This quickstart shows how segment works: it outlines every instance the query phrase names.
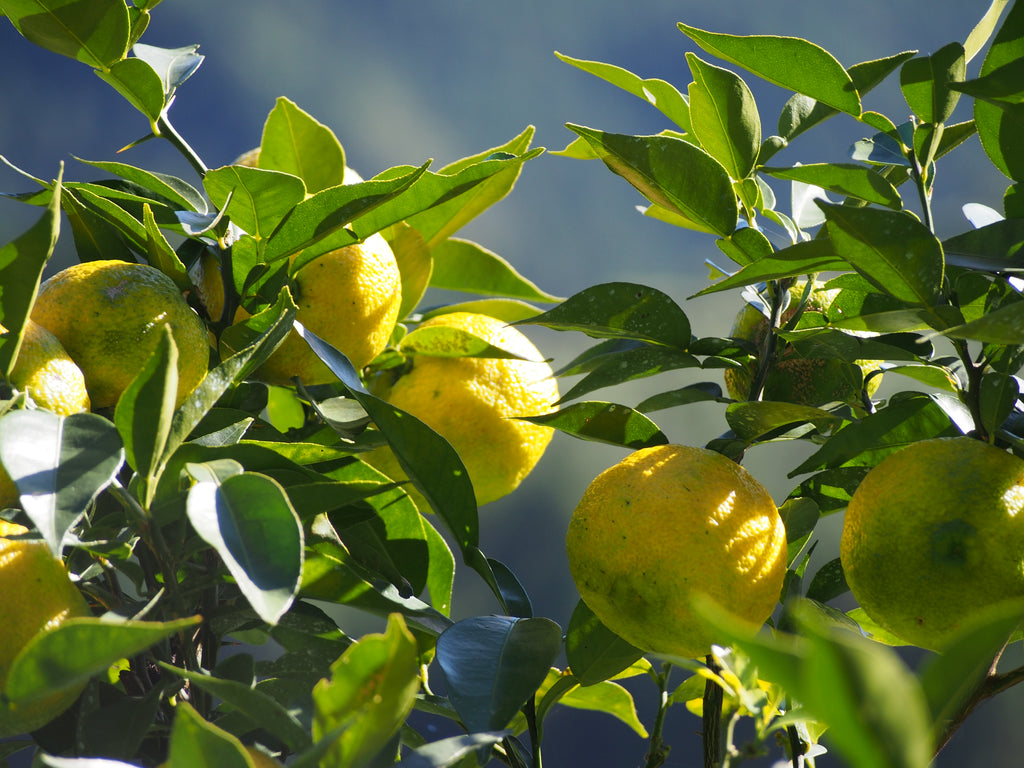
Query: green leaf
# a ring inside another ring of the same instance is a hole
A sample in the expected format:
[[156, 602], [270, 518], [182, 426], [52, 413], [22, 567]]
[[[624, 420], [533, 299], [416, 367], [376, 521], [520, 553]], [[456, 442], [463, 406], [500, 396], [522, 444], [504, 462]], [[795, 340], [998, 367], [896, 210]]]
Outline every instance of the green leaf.
[[[1014, 137], [1019, 137], [1024, 129], [1024, 105], [1003, 104], [998, 106], [981, 99], [974, 99], [974, 119], [983, 148], [990, 159], [997, 168], [1011, 179], [1024, 179], [1024, 146]], [[979, 72], [981, 78], [1024, 58], [1024, 5], [1014, 3], [1010, 8], [993, 40]]]
[[59, 235], [62, 186], [58, 177], [44, 213], [27, 231], [0, 248], [0, 285], [4, 286], [0, 294], [0, 323], [7, 333], [0, 333], [0, 375], [7, 379], [14, 366], [25, 326], [37, 295], [43, 271], [55, 247]]
[[561, 60], [609, 82], [639, 98], [643, 99], [657, 108], [685, 132], [691, 132], [690, 111], [686, 98], [671, 83], [658, 79], [643, 79], [624, 69], [610, 64], [571, 58], [555, 51], [555, 55]]
[[[823, 121], [839, 113], [839, 111], [798, 92], [788, 100], [781, 113], [778, 122], [778, 132], [787, 142]], [[888, 57], [859, 63], [850, 67], [847, 71], [858, 93], [862, 96], [871, 90], [914, 55], [916, 51], [905, 51]]]
[[900, 73], [900, 85], [908, 105], [923, 122], [935, 124], [944, 123], [952, 114], [959, 98], [959, 91], [951, 89], [950, 84], [963, 81], [966, 73], [965, 51], [961, 43], [953, 42], [944, 46], [928, 56], [914, 58], [903, 64]]
[[191, 684], [209, 693], [245, 716], [260, 729], [281, 739], [291, 752], [298, 752], [312, 745], [310, 735], [295, 715], [266, 693], [248, 683], [217, 677], [198, 671], [189, 671], [167, 664], [161, 664], [161, 668], [186, 680]]
[[738, 209], [729, 174], [724, 167], [707, 152], [682, 139], [670, 135], [640, 136], [608, 133], [568, 123], [568, 128], [584, 138], [610, 170], [621, 176], [650, 201], [691, 221], [696, 229], [722, 236], [730, 235], [737, 227]]
[[258, 162], [259, 168], [283, 172], [297, 177], [305, 183], [306, 190], [312, 194], [344, 183], [346, 163], [344, 151], [341, 144], [331, 129], [319, 122], [285, 97], [279, 97], [264, 126]]
[[825, 215], [829, 233], [836, 253], [878, 289], [896, 298], [910, 303], [931, 307], [940, 301], [944, 265], [941, 245], [926, 227], [908, 213], [871, 208], [856, 208], [818, 202]]
[[970, 62], [984, 47], [996, 29], [1000, 16], [1011, 0], [992, 0], [986, 12], [969, 34], [964, 44], [966, 61]]
[[611, 282], [597, 285], [584, 289], [551, 310], [518, 324], [539, 325], [562, 331], [579, 331], [596, 338], [612, 338], [631, 339], [669, 346], [685, 351], [691, 340], [690, 323], [684, 311], [667, 294], [650, 287], [626, 282]]
[[[404, 218], [407, 213], [434, 202], [420, 201], [419, 195], [406, 196], [402, 194], [424, 175], [426, 165], [398, 177], [387, 180], [373, 180], [325, 189], [303, 200], [294, 206], [271, 234], [266, 246], [265, 259], [271, 261], [305, 250], [303, 256], [294, 260], [291, 269], [292, 274], [317, 256], [331, 250], [349, 245]], [[371, 225], [364, 230], [350, 227], [355, 220], [379, 209], [384, 223]]]
[[961, 433], [934, 396], [917, 393], [908, 393], [907, 397], [891, 400], [887, 407], [849, 425], [838, 431], [811, 456], [788, 474], [789, 478], [821, 468], [834, 468], [857, 459], [856, 464], [872, 466], [886, 454], [920, 440], [929, 438], [957, 436]]
[[978, 393], [978, 405], [982, 423], [988, 433], [993, 434], [997, 432], [1015, 408], [1020, 392], [1019, 380], [1014, 376], [996, 372], [990, 372], [982, 376]]
[[953, 338], [967, 339], [989, 343], [1005, 345], [1024, 345], [1024, 302], [1019, 301], [1001, 307], [970, 322], [942, 330], [943, 335]]
[[743, 402], [730, 405], [726, 411], [726, 421], [739, 438], [751, 442], [779, 428], [803, 424], [811, 424], [823, 433], [843, 423], [842, 417], [820, 409], [793, 403], [773, 402]]
[[589, 401], [574, 404], [551, 413], [538, 416], [522, 417], [525, 421], [552, 427], [580, 439], [637, 449], [650, 446], [668, 444], [668, 439], [656, 424], [643, 414], [626, 406], [605, 402]]
[[761, 125], [754, 96], [741, 78], [730, 71], [704, 62], [692, 53], [687, 53], [686, 57], [694, 79], [689, 88], [691, 130], [702, 148], [718, 161], [734, 180], [744, 179], [750, 174], [757, 160], [761, 142]]
[[841, 561], [838, 557], [822, 565], [815, 574], [808, 587], [806, 597], [812, 600], [825, 603], [844, 594], [849, 591]]
[[30, 41], [48, 50], [77, 60], [97, 69], [106, 69], [127, 55], [130, 36], [130, 16], [125, 0], [0, 0], [0, 11], [5, 13], [21, 34]]
[[193, 45], [171, 49], [136, 43], [133, 48], [135, 56], [148, 64], [160, 79], [165, 104], [169, 104], [177, 88], [189, 78], [198, 69], [205, 57], [197, 53], [199, 45]]
[[839, 164], [820, 163], [795, 166], [788, 168], [762, 167], [761, 171], [776, 178], [786, 179], [820, 187], [839, 194], [898, 210], [902, 209], [902, 200], [896, 188], [878, 172], [872, 168], [851, 164]]
[[851, 77], [837, 60], [827, 51], [816, 45], [800, 38], [771, 36], [736, 36], [710, 32], [679, 23], [679, 29], [707, 52], [743, 68], [776, 85], [804, 94], [840, 111], [856, 116], [861, 114], [860, 99]]
[[566, 402], [599, 389], [604, 388], [674, 370], [699, 367], [701, 363], [694, 355], [669, 347], [644, 344], [605, 355], [595, 361], [589, 373], [562, 395], [558, 402]]
[[158, 120], [162, 115], [165, 104], [163, 85], [159, 76], [148, 63], [138, 58], [127, 58], [115, 62], [106, 70], [95, 69], [97, 75], [112, 87], [149, 120], [154, 129]]
[[461, 329], [442, 326], [418, 327], [406, 335], [398, 344], [399, 351], [408, 355], [424, 355], [438, 357], [476, 357], [506, 359], [531, 359], [535, 362], [540, 362], [540, 358], [525, 358], [517, 353], [491, 344], [483, 338]]
[[1011, 635], [1020, 625], [1024, 607], [1020, 600], [1013, 600], [982, 611], [956, 633], [941, 654], [935, 654], [926, 659], [919, 673], [919, 677], [929, 704], [933, 725], [935, 742], [939, 743], [945, 729], [988, 674], [996, 657]]
[[700, 382], [677, 389], [653, 395], [637, 404], [636, 410], [645, 413], [694, 403], [721, 399], [723, 394], [720, 384], [712, 382]]
[[114, 663], [123, 658], [135, 656], [163, 640], [198, 624], [199, 616], [166, 622], [134, 621], [112, 621], [106, 618], [69, 618], [55, 628], [39, 633], [22, 649], [11, 663], [6, 681], [5, 695], [14, 702], [27, 702], [86, 682], [93, 676], [106, 671]]
[[306, 189], [301, 179], [285, 173], [241, 166], [228, 166], [209, 171], [202, 180], [211, 200], [218, 209], [224, 210], [234, 223], [247, 233], [260, 240], [268, 238], [275, 229], [306, 197]]
[[[401, 217], [421, 233], [427, 245], [432, 248], [452, 235], [485, 210], [506, 196], [513, 188], [526, 161], [537, 157], [544, 152], [543, 148], [529, 149], [535, 130], [531, 125], [518, 135], [501, 145], [451, 163], [440, 170], [438, 178], [423, 182], [420, 190], [430, 202], [421, 203], [420, 207]], [[436, 183], [448, 189], [438, 195], [433, 188]]]
[[765, 235], [757, 229], [748, 226], [740, 228], [727, 237], [717, 239], [716, 244], [720, 250], [736, 263], [742, 266], [746, 266], [761, 260], [772, 257], [774, 249], [771, 243]]
[[152, 500], [170, 432], [178, 384], [178, 352], [170, 326], [166, 325], [153, 352], [143, 367], [126, 388], [116, 406], [114, 422], [123, 443], [127, 462], [136, 472], [144, 484], [143, 506], [148, 509]]
[[125, 456], [121, 440], [113, 424], [97, 414], [81, 413], [63, 417], [44, 410], [8, 411], [0, 420], [0, 461], [17, 486], [23, 507], [55, 555], [59, 556], [65, 537], [103, 489], [115, 478]]
[[102, 259], [119, 259], [125, 261], [133, 261], [136, 257], [127, 246], [115, 227], [101, 216], [81, 203], [70, 190], [65, 187], [61, 196], [61, 205], [71, 227], [76, 251], [81, 262]]
[[221, 480], [193, 464], [188, 470], [199, 481], [188, 491], [187, 516], [199, 536], [216, 550], [251, 606], [264, 621], [274, 625], [289, 608], [298, 590], [302, 572], [303, 530], [283, 488], [275, 481], [264, 475], [253, 473], [237, 474]]
[[436, 657], [446, 680], [449, 699], [469, 732], [496, 730], [507, 726], [517, 712], [537, 690], [545, 680], [548, 670], [561, 648], [561, 629], [551, 620], [540, 618], [522, 619], [503, 616], [480, 616], [461, 621], [448, 628], [437, 640]]
[[838, 255], [827, 238], [819, 237], [812, 240], [799, 242], [785, 248], [743, 267], [732, 275], [697, 292], [694, 296], [699, 296], [729, 290], [785, 277], [796, 277], [826, 271], [840, 271], [849, 269], [850, 265]]
[[[384, 634], [370, 634], [355, 643], [332, 665], [330, 679], [321, 680], [313, 689], [314, 709], [312, 737], [319, 742], [330, 736], [333, 743], [325, 757], [325, 763], [337, 768], [351, 768], [369, 765], [370, 759], [384, 748], [398, 730], [413, 706], [419, 685], [419, 667], [416, 641], [399, 615], [391, 615]], [[393, 754], [387, 762], [395, 762]]]
[[394, 768], [445, 768], [461, 765], [463, 760], [473, 754], [477, 754], [481, 750], [487, 750], [512, 733], [506, 730], [501, 731], [476, 733], [450, 737], [436, 741], [410, 751], [399, 761], [395, 764]]
[[565, 650], [568, 665], [575, 679], [583, 686], [590, 686], [612, 678], [627, 668], [643, 656], [643, 652], [616, 635], [603, 624], [583, 602], [579, 600], [571, 616], [565, 639]]
[[205, 214], [208, 209], [205, 199], [201, 193], [188, 183], [177, 177], [132, 166], [124, 163], [108, 161], [92, 161], [76, 157], [75, 159], [94, 167], [112, 174], [156, 193], [182, 209]]
[[202, 718], [189, 703], [183, 701], [177, 705], [171, 733], [167, 768], [249, 768], [251, 760], [244, 751], [242, 743], [234, 736]]
[[449, 238], [434, 246], [430, 251], [433, 262], [433, 269], [430, 279], [430, 287], [474, 293], [481, 295], [517, 298], [529, 301], [553, 302], [563, 300], [545, 292], [517, 272], [510, 263], [497, 254], [472, 241], [455, 238]]
[[[623, 686], [606, 679], [588, 686], [575, 685], [559, 696], [556, 703], [570, 708], [600, 712], [613, 717], [629, 727], [639, 738], [648, 738], [649, 734], [637, 714], [635, 703], [631, 694]], [[573, 678], [554, 677], [558, 674], [555, 669], [549, 675], [549, 679], [554, 678], [559, 681]], [[543, 704], [537, 710], [545, 708]]]

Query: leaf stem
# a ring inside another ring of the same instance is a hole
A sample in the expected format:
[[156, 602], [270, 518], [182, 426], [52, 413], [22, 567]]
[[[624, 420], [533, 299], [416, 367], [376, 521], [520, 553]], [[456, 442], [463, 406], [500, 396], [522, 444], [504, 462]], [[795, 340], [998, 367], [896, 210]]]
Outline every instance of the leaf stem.
[[777, 343], [777, 336], [776, 331], [780, 327], [785, 301], [792, 279], [786, 278], [775, 282], [772, 297], [771, 315], [769, 319], [769, 330], [766, 334], [758, 358], [758, 368], [752, 381], [748, 401], [757, 401], [761, 398], [775, 354]]
[[659, 690], [659, 707], [652, 728], [650, 739], [650, 745], [643, 768], [657, 768], [665, 763], [671, 747], [663, 742], [664, 723], [667, 711], [670, 704], [670, 698], [668, 694], [668, 682], [672, 667], [671, 662], [663, 665], [662, 670], [656, 677]]
[[202, 160], [198, 154], [176, 130], [164, 114], [156, 121], [160, 136], [168, 140], [185, 158], [201, 178], [205, 176], [209, 169]]

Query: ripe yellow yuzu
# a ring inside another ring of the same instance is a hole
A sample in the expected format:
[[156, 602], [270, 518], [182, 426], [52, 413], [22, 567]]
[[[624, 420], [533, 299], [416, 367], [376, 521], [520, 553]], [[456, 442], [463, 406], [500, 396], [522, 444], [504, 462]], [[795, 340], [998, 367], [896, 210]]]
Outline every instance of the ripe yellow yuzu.
[[860, 606], [879, 625], [911, 644], [940, 650], [953, 632], [984, 609], [1007, 599], [1024, 597], [1024, 459], [970, 437], [930, 439], [914, 443], [886, 457], [865, 476], [853, 495], [845, 514], [840, 555], [847, 581]]
[[[851, 375], [857, 373], [834, 359], [824, 358], [798, 357], [791, 346], [770, 370], [761, 399], [816, 406], [835, 401], [861, 404], [860, 387], [862, 377], [879, 368], [879, 361], [857, 360], [856, 365], [861, 371], [861, 376]], [[769, 320], [755, 307], [745, 302], [734, 321], [730, 336], [752, 342], [760, 349], [769, 328]], [[728, 395], [735, 400], [747, 400], [757, 364], [752, 362], [743, 367], [724, 369], [724, 378]], [[816, 282], [804, 310], [805, 316], [822, 318], [838, 294], [840, 289], [826, 289], [823, 283]], [[806, 285], [804, 280], [795, 282], [789, 289], [790, 303], [781, 318], [783, 324], [793, 317]], [[882, 379], [879, 373], [867, 381], [867, 391], [870, 397], [877, 389]]]
[[[68, 619], [89, 615], [88, 607], [77, 587], [70, 581], [60, 560], [54, 557], [45, 543], [40, 540], [14, 540], [2, 538], [27, 533], [27, 528], [0, 520], [0, 638], [0, 691], [5, 688], [11, 663], [26, 644], [41, 631], [53, 629]], [[79, 685], [47, 697], [16, 706], [0, 701], [0, 737], [22, 734], [40, 728], [72, 705], [85, 685]]]
[[787, 535], [777, 508], [766, 488], [736, 462], [708, 449], [678, 445], [664, 445], [638, 450], [598, 475], [586, 489], [570, 520], [566, 540], [569, 567], [582, 600], [608, 628], [641, 650], [690, 658], [704, 657], [717, 637], [695, 610], [692, 599], [704, 594], [736, 616], [758, 624], [765, 622], [779, 599], [787, 565]]
[[27, 391], [36, 405], [59, 415], [90, 411], [91, 405], [83, 373], [55, 336], [32, 319], [28, 319], [25, 326], [21, 348], [9, 378], [13, 387], [19, 390]]
[[[465, 465], [475, 491], [477, 503], [481, 505], [511, 493], [534, 468], [552, 438], [552, 429], [514, 418], [549, 413], [560, 396], [553, 371], [530, 340], [517, 329], [491, 317], [477, 313], [455, 312], [436, 316], [420, 324], [419, 328], [448, 327], [463, 330], [521, 358], [449, 357], [415, 354], [410, 370], [380, 393], [387, 401], [423, 421], [451, 444]], [[366, 456], [367, 461], [395, 480], [407, 478], [390, 448], [379, 448]]]
[[125, 389], [144, 366], [158, 344], [163, 327], [170, 326], [178, 351], [178, 385], [176, 403], [180, 405], [207, 373], [210, 348], [205, 325], [184, 299], [174, 282], [166, 275], [152, 266], [115, 260], [99, 260], [76, 264], [57, 273], [42, 283], [32, 314], [32, 319], [55, 335], [84, 374], [87, 389], [94, 408], [114, 406]]

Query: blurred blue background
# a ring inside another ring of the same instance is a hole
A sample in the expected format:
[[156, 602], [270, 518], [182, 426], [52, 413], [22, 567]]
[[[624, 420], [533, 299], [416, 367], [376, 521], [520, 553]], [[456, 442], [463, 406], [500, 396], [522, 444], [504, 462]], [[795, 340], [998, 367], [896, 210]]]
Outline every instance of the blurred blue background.
[[[782, 34], [804, 37], [828, 49], [846, 66], [915, 48], [926, 54], [953, 40], [962, 41], [989, 4], [980, 0], [865, 0], [829, 3], [809, 0], [640, 0], [630, 3], [601, 0], [493, 0], [487, 3], [392, 0], [365, 2], [242, 0], [167, 0], [156, 8], [143, 42], [168, 48], [197, 43], [207, 59], [180, 91], [170, 119], [210, 166], [223, 165], [259, 142], [264, 119], [278, 96], [286, 96], [334, 130], [346, 149], [349, 164], [366, 177], [397, 164], [419, 164], [432, 157], [435, 168], [505, 142], [529, 125], [536, 126], [535, 145], [560, 150], [573, 138], [566, 121], [620, 133], [649, 134], [669, 127], [660, 113], [633, 97], [556, 59], [553, 52], [616, 64], [641, 76], [667, 79], [684, 92], [690, 79], [683, 53], [698, 50], [677, 29], [676, 22], [733, 34]], [[601, 164], [546, 155], [527, 163], [513, 194], [458, 233], [502, 255], [547, 291], [563, 297], [602, 281], [625, 280], [653, 285], [673, 296], [688, 312], [697, 335], [726, 335], [741, 301], [735, 294], [687, 300], [709, 281], [705, 258], [726, 264], [711, 238], [643, 218], [635, 210], [644, 200]], [[0, 154], [34, 175], [52, 179], [63, 160], [67, 179], [93, 178], [73, 157], [104, 161], [147, 131], [144, 120], [85, 66], [34, 47], [0, 21]], [[576, 600], [562, 549], [566, 523], [576, 501], [595, 474], [621, 458], [625, 451], [556, 435], [545, 459], [517, 493], [482, 509], [482, 550], [512, 566], [534, 600], [535, 612], [565, 625]], [[642, 762], [644, 741], [605, 716], [559, 710], [546, 723], [546, 756], [549, 766], [632, 766]], [[940, 237], [967, 229], [959, 206], [977, 201], [1000, 209], [1005, 180], [988, 165], [974, 140], [940, 164], [934, 205]], [[1012, 693], [980, 709], [936, 763], [964, 767], [1018, 763], [1024, 736], [1016, 725], [1021, 698]], [[838, 116], [777, 155], [778, 163], [844, 161], [850, 144], [867, 134], [855, 121]], [[705, 404], [652, 414], [672, 441], [700, 446], [724, 430], [723, 405]], [[769, 446], [751, 451], [745, 464], [781, 502], [798, 481], [785, 478], [806, 448]], [[671, 766], [693, 765], [697, 759], [699, 720], [675, 706], [667, 728]], [[645, 396], [717, 375], [683, 370], [593, 396], [633, 405]], [[163, 142], [147, 142], [117, 159], [195, 180], [188, 166]], [[557, 367], [591, 344], [581, 335], [528, 330]], [[471, 574], [457, 577], [456, 617], [493, 612], [496, 607]], [[788, 94], [745, 75], [758, 100], [765, 136], [770, 135]], [[866, 106], [901, 122], [909, 114], [894, 77], [866, 98]], [[38, 211], [0, 198], [0, 243], [10, 241], [36, 218]], [[836, 556], [839, 519], [826, 519], [810, 571]], [[649, 724], [657, 692], [642, 681], [632, 686], [642, 718]], [[24, 179], [0, 165], [0, 192], [27, 190]], [[67, 235], [60, 242], [52, 270], [75, 260]], [[357, 632], [364, 617], [348, 616], [346, 630]]]

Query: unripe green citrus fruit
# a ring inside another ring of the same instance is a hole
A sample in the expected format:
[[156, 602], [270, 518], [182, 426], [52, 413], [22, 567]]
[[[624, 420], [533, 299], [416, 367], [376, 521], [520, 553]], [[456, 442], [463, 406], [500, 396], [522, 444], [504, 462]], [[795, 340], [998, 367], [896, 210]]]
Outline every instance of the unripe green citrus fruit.
[[566, 542], [570, 571], [583, 601], [609, 629], [642, 650], [691, 658], [706, 656], [716, 639], [714, 630], [694, 611], [693, 597], [704, 594], [736, 616], [758, 624], [765, 622], [779, 599], [787, 565], [787, 534], [776, 506], [767, 490], [740, 465], [708, 449], [677, 445], [665, 445], [638, 450], [597, 476], [585, 491], [570, 520]]
[[123, 392], [145, 365], [158, 343], [163, 327], [170, 326], [178, 351], [178, 383], [176, 404], [180, 405], [205, 376], [208, 368], [210, 347], [205, 325], [184, 299], [174, 282], [158, 269], [147, 265], [116, 260], [100, 260], [76, 264], [52, 276], [42, 284], [31, 315], [33, 320], [54, 334], [81, 369], [94, 409], [114, 406]]
[[853, 494], [845, 514], [840, 556], [848, 584], [863, 610], [878, 624], [910, 644], [939, 650], [953, 633], [978, 612], [1007, 599], [1024, 597], [1024, 459], [970, 437], [923, 440], [889, 455], [867, 474]]

